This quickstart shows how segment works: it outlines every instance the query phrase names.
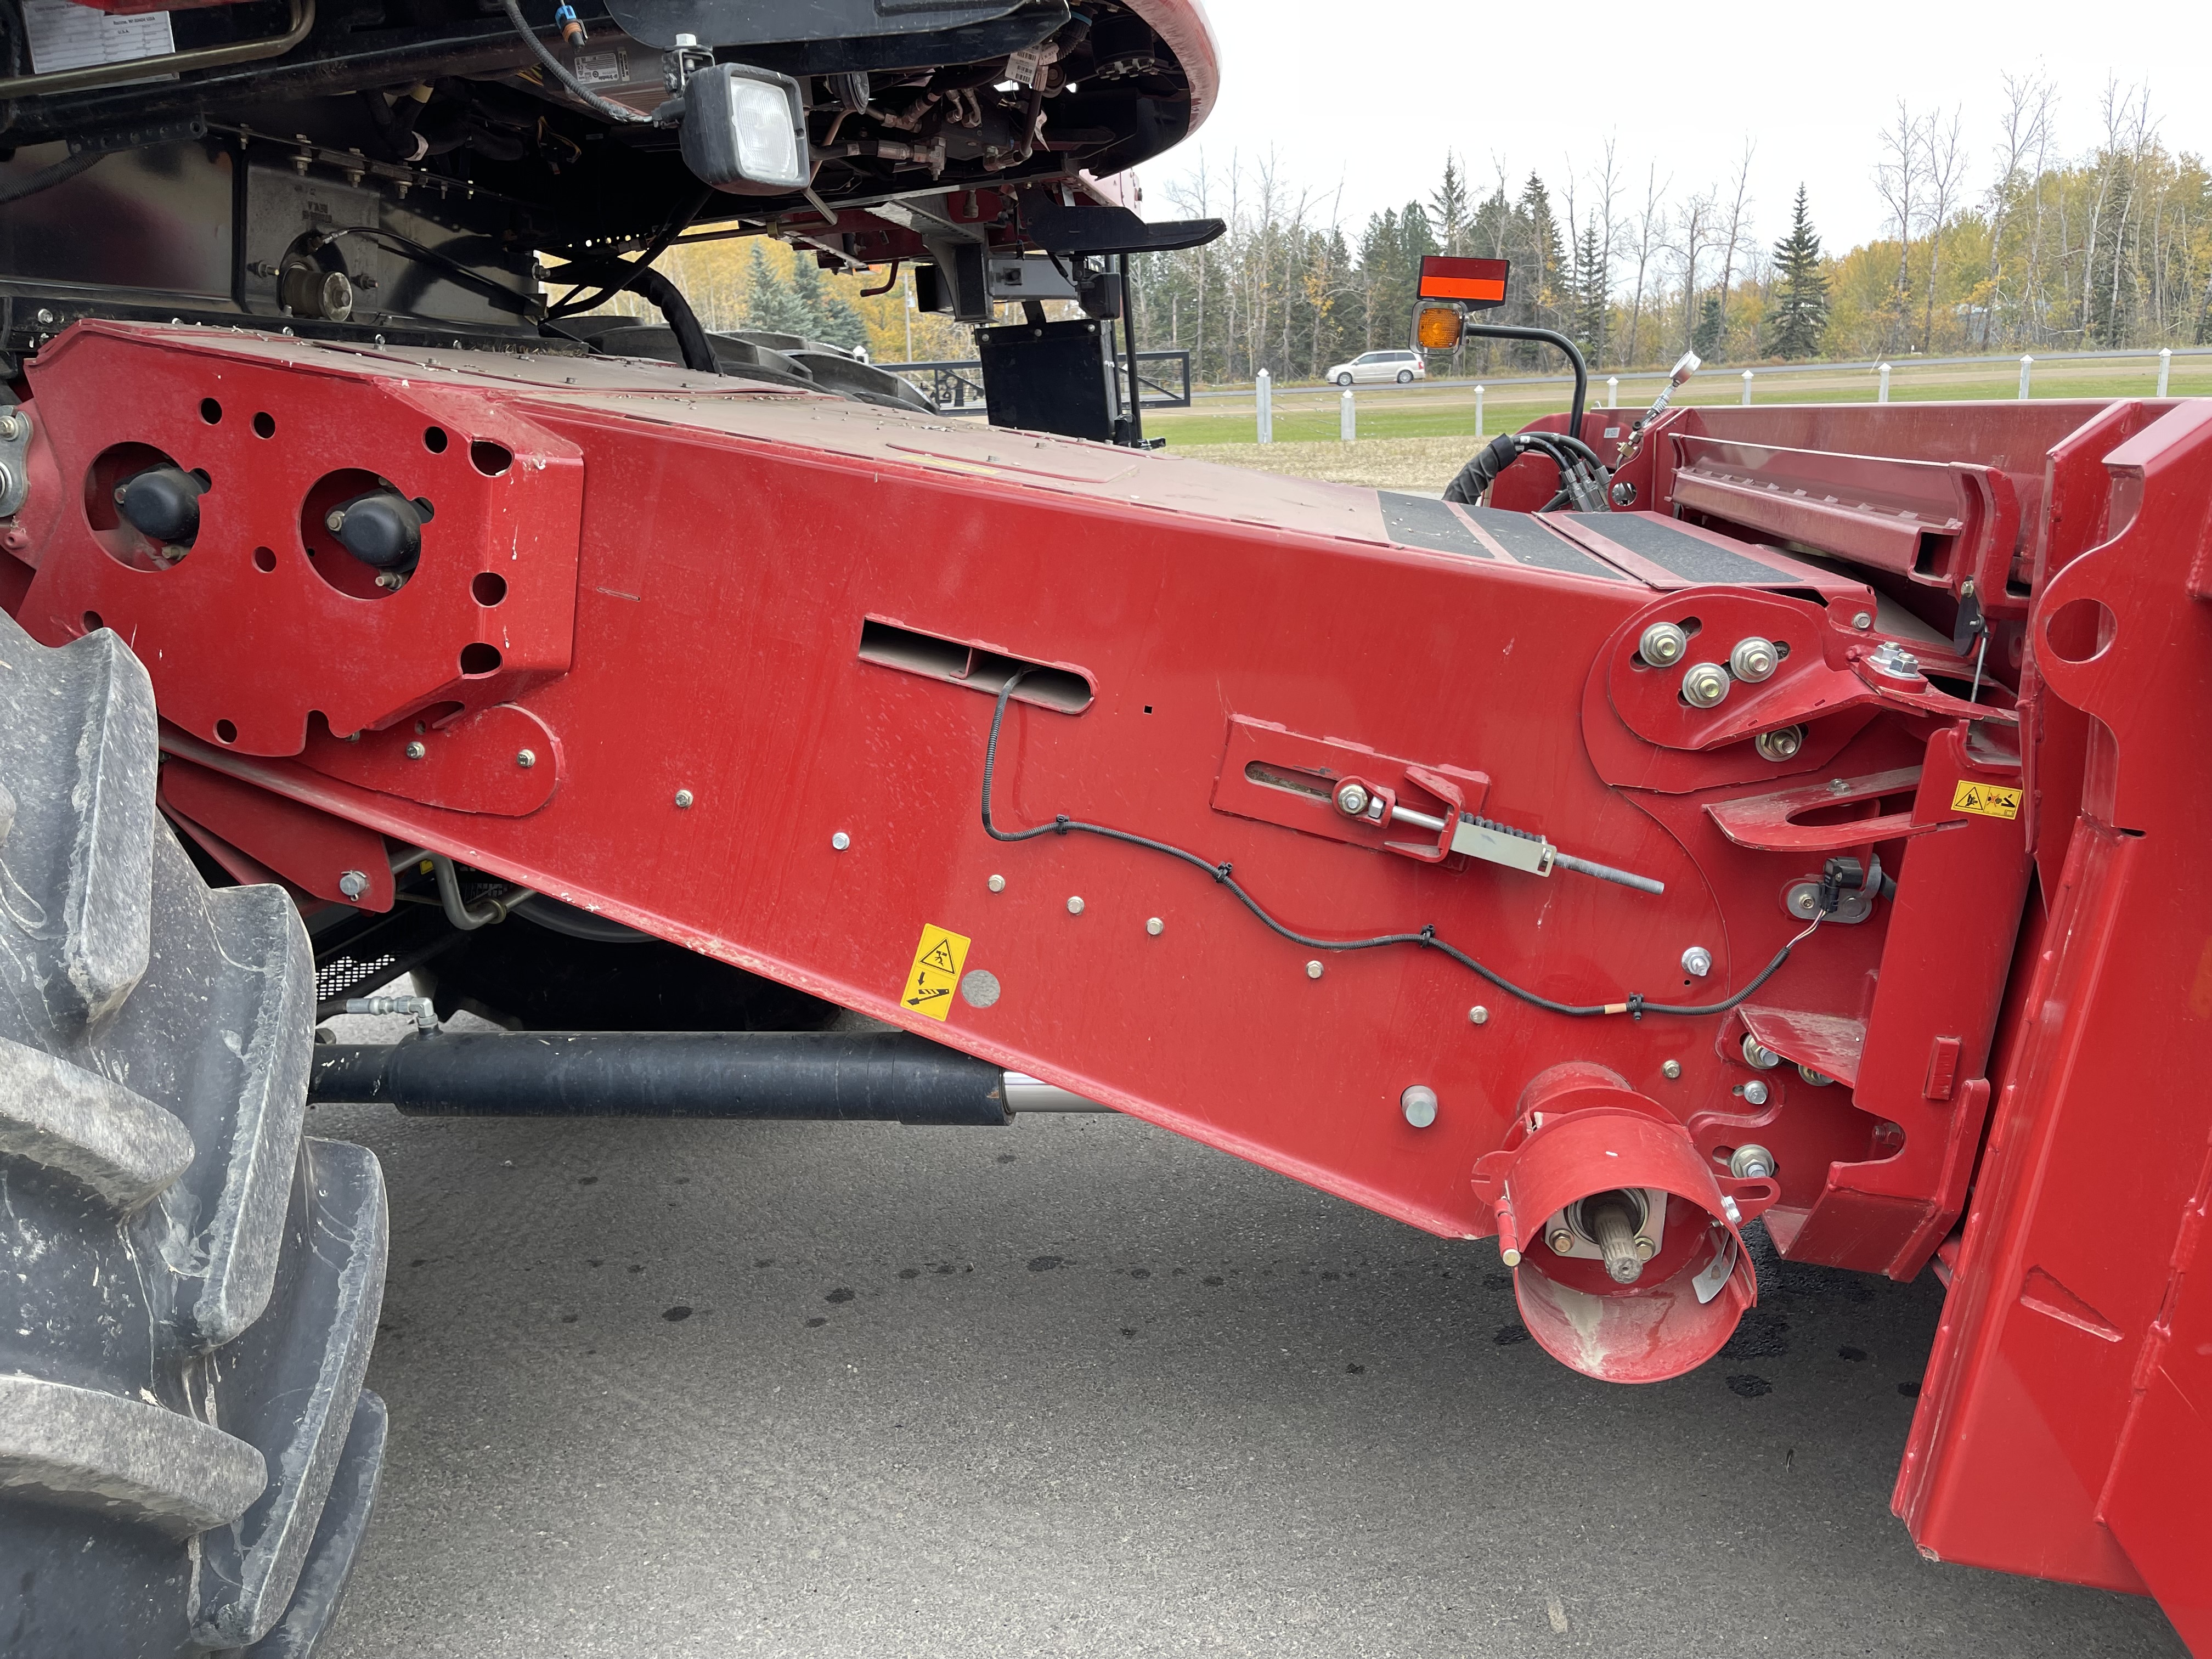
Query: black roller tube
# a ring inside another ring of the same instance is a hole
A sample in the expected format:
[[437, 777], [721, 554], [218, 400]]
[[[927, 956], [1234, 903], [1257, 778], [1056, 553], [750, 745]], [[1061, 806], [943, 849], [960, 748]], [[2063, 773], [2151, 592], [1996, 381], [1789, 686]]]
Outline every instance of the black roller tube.
[[1479, 337], [1509, 339], [1552, 344], [1565, 353], [1573, 372], [1574, 389], [1567, 432], [1577, 443], [1582, 441], [1584, 408], [1587, 401], [1588, 369], [1578, 347], [1568, 337], [1553, 331], [1507, 325], [1468, 322], [1463, 327], [1463, 335]]
[[903, 1032], [714, 1033], [441, 1033], [386, 1045], [326, 1045], [315, 1048], [308, 1097], [317, 1103], [386, 1103], [415, 1115], [626, 1116], [896, 1121], [911, 1124], [1001, 1125], [1012, 1121], [1000, 1067]]

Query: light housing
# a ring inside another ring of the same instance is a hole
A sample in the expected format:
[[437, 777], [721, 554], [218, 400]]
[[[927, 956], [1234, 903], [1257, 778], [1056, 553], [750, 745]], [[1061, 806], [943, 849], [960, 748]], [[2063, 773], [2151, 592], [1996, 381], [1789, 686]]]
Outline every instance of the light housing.
[[1453, 301], [1468, 309], [1488, 309], [1504, 304], [1510, 262], [1501, 258], [1480, 258], [1445, 256], [1425, 256], [1421, 264], [1417, 295], [1422, 299]]
[[811, 167], [801, 92], [795, 79], [766, 70], [735, 64], [717, 64], [694, 72], [685, 82], [680, 139], [684, 161], [697, 177], [717, 190], [736, 194], [776, 195], [803, 190], [811, 182]]
[[1418, 312], [1416, 320], [1416, 341], [1418, 345], [1427, 349], [1449, 349], [1459, 345], [1462, 333], [1462, 318], [1458, 311], [1444, 306], [1426, 306]]

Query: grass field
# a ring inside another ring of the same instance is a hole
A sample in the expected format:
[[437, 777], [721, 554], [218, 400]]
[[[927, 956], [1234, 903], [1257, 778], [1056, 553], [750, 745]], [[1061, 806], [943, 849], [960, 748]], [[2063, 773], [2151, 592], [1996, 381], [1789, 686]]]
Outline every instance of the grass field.
[[[1360, 449], [1370, 441], [1470, 440], [1476, 435], [1473, 387], [1417, 385], [1361, 388], [1355, 395]], [[2018, 390], [2018, 360], [1995, 357], [1984, 362], [1893, 366], [1890, 396], [1896, 402], [2014, 398]], [[1228, 446], [1256, 451], [1255, 404], [1249, 397], [1203, 399], [1193, 410], [1149, 411], [1145, 421], [1147, 435], [1164, 437], [1170, 450]], [[2036, 365], [2031, 388], [2036, 398], [2148, 396], [2156, 389], [2155, 355], [2139, 366], [2112, 360], [2054, 361]], [[1874, 370], [1853, 368], [1754, 376], [1754, 403], [1873, 402], [1877, 381]], [[1328, 387], [1279, 391], [1273, 398], [1275, 447], [1325, 442], [1339, 449], [1339, 391]], [[1496, 386], [1486, 393], [1484, 429], [1487, 436], [1516, 429], [1540, 415], [1564, 411], [1570, 383], [1559, 380]], [[1737, 404], [1743, 394], [1740, 371], [1723, 368], [1699, 374], [1676, 396], [1678, 404]], [[2212, 357], [2175, 358], [2168, 386], [2172, 396], [2212, 396]], [[1619, 396], [1623, 409], [1641, 409], [1655, 396], [1663, 377], [1656, 373], [1622, 376]], [[1602, 404], [1606, 392], [1603, 375], [1593, 377], [1592, 402]], [[1235, 464], [1255, 465], [1240, 453]]]

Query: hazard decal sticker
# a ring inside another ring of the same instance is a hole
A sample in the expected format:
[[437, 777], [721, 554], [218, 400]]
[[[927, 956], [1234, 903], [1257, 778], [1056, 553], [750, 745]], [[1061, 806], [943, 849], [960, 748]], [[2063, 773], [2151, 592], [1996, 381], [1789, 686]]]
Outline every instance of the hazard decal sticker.
[[2009, 820], [2018, 818], [2022, 791], [2016, 787], [2006, 787], [1961, 780], [1955, 787], [1951, 805], [1954, 811]]
[[903, 1006], [941, 1021], [946, 1018], [971, 939], [929, 924], [923, 928], [901, 1000]]

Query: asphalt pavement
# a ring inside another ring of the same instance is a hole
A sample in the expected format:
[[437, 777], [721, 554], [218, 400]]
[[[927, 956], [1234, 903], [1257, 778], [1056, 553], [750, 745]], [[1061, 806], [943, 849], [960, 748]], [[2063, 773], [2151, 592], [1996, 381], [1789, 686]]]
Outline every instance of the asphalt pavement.
[[366, 1551], [323, 1659], [1088, 1655], [1449, 1656], [2177, 1656], [2182, 1650], [2149, 1602], [1922, 1560], [1887, 1504], [1940, 1304], [1938, 1289], [1764, 1261], [1765, 1297], [1722, 1358], [1671, 1383], [1624, 1389], [1571, 1375], [1525, 1337], [1493, 1244], [1442, 1242], [1127, 1118], [1032, 1117], [1000, 1130], [833, 1125], [406, 1119], [380, 1107], [318, 1107], [310, 1133], [368, 1143], [382, 1159], [392, 1204], [391, 1273], [370, 1382], [391, 1406], [391, 1450]]

